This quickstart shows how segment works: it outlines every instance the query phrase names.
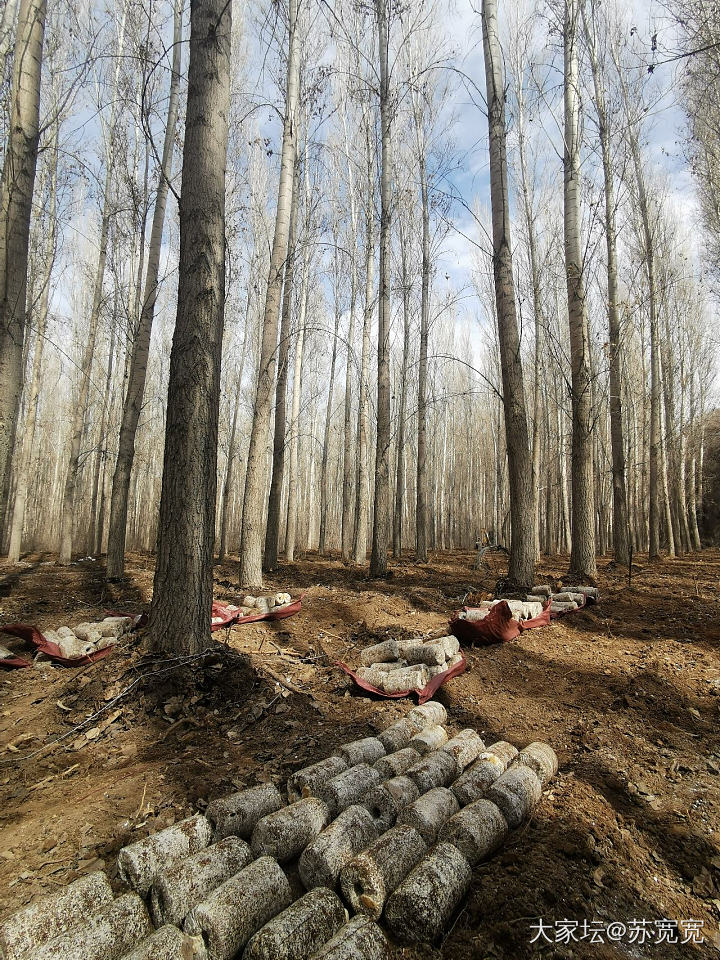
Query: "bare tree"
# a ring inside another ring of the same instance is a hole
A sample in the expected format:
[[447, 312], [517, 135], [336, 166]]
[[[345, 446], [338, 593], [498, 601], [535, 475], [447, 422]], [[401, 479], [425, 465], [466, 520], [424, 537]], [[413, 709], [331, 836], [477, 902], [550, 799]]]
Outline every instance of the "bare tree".
[[107, 578], [112, 580], [123, 576], [128, 506], [128, 494], [134, 457], [136, 434], [144, 397], [151, 336], [157, 296], [162, 242], [169, 187], [172, 174], [172, 159], [178, 112], [181, 68], [183, 0], [175, 0], [174, 11], [173, 52], [166, 128], [152, 223], [142, 309], [137, 330], [133, 339], [119, 440], [119, 447], [113, 476], [107, 556]]
[[157, 558], [149, 628], [155, 647], [183, 654], [199, 653], [210, 640], [217, 475], [217, 442], [225, 295], [225, 179], [230, 100], [231, 0], [196, 0], [192, 3], [188, 90], [180, 204], [180, 251], [177, 317], [171, 352]]
[[594, 579], [596, 575], [594, 480], [592, 430], [592, 387], [589, 328], [584, 278], [584, 269], [580, 230], [581, 226], [580, 203], [580, 111], [578, 63], [579, 0], [565, 0], [564, 37], [564, 232], [571, 368], [572, 435], [571, 468], [572, 508], [570, 572], [577, 577]]
[[299, 89], [300, 39], [298, 28], [298, 0], [288, 0], [288, 58], [281, 163], [275, 226], [266, 298], [256, 395], [252, 427], [248, 449], [240, 549], [240, 583], [250, 585], [262, 585], [263, 519], [267, 477], [267, 445], [271, 418], [277, 359], [278, 325], [284, 269], [288, 250], [294, 169], [297, 146], [297, 114]]
[[613, 515], [613, 545], [615, 561], [626, 566], [629, 561], [629, 526], [626, 488], [625, 443], [623, 424], [621, 362], [621, 333], [618, 286], [616, 206], [613, 159], [611, 150], [610, 129], [611, 120], [607, 102], [604, 78], [598, 58], [599, 28], [597, 11], [593, 10], [588, 17], [584, 2], [582, 8], [590, 63], [592, 74], [603, 170], [605, 217], [604, 225], [607, 261], [607, 295], [609, 358], [609, 392], [610, 433], [612, 456]]
[[502, 58], [498, 35], [496, 0], [483, 0], [482, 11], [490, 153], [490, 171], [493, 241], [493, 266], [498, 333], [502, 378], [512, 531], [508, 578], [514, 589], [528, 589], [534, 582], [536, 549], [533, 486], [524, 382], [520, 352], [520, 339], [517, 321], [510, 235], [510, 213], [505, 132], [505, 86], [502, 68]]
[[393, 109], [390, 100], [389, 53], [390, 7], [392, 0], [375, 0], [378, 32], [379, 64], [380, 152], [380, 221], [379, 254], [378, 335], [377, 421], [372, 549], [369, 574], [374, 577], [386, 576], [387, 571], [387, 553], [391, 530], [390, 491], [391, 396], [390, 383], [390, 251], [392, 214], [390, 157]]
[[0, 531], [4, 528], [7, 510], [11, 458], [14, 445], [23, 383], [27, 277], [30, 224], [40, 133], [39, 114], [41, 75], [47, 0], [21, 0], [18, 18], [10, 99], [10, 133], [6, 147], [0, 186]]

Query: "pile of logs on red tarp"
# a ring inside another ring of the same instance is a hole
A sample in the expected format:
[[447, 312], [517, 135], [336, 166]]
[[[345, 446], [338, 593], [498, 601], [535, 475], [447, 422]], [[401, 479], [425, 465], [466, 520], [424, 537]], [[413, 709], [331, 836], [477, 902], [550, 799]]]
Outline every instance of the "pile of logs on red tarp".
[[514, 640], [525, 630], [548, 625], [551, 619], [570, 613], [599, 600], [598, 588], [583, 586], [564, 587], [562, 591], [553, 592], [550, 585], [536, 585], [524, 600], [502, 599], [483, 601], [476, 607], [465, 607], [450, 622], [449, 631], [463, 643], [473, 645], [486, 645]]
[[278, 593], [270, 596], [256, 597], [249, 595], [244, 596], [241, 604], [235, 605], [217, 601], [212, 604], [212, 611], [211, 630], [215, 631], [236, 624], [265, 620], [277, 620], [289, 617], [299, 612], [302, 607], [302, 596], [294, 601], [289, 593]]
[[[2, 631], [22, 639], [33, 645], [39, 653], [57, 663], [67, 666], [84, 666], [108, 655], [121, 637], [144, 622], [144, 617], [109, 615], [101, 621], [81, 623], [73, 627], [63, 626], [41, 632], [31, 625], [18, 623], [1, 626]], [[16, 656], [6, 648], [0, 646], [0, 668], [31, 667], [31, 662], [24, 658]]]
[[551, 746], [535, 741], [521, 750], [502, 739], [487, 746], [474, 729], [446, 730], [447, 712], [441, 704], [432, 702], [415, 708], [377, 735], [351, 742], [291, 775], [286, 785], [262, 783], [210, 802], [205, 810], [121, 849], [117, 863], [121, 889], [115, 892], [104, 873], [90, 873], [40, 899], [0, 923], [0, 955], [7, 960], [299, 960], [385, 960], [396, 953], [390, 943], [435, 942], [448, 931], [470, 887], [474, 869], [529, 820], [559, 765]]
[[451, 634], [435, 638], [400, 640], [390, 639], [363, 649], [360, 656], [361, 666], [353, 670], [343, 663], [338, 664], [361, 688], [385, 697], [398, 698], [417, 693], [420, 704], [431, 698], [441, 685], [464, 671], [467, 665], [457, 638]]

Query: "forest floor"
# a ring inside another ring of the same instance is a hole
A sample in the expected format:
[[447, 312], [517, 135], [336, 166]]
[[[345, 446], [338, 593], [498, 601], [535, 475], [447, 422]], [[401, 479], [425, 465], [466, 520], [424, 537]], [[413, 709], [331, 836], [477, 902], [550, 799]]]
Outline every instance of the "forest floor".
[[[470, 894], [441, 943], [419, 950], [398, 950], [398, 957], [409, 958], [656, 957], [717, 957], [720, 942], [720, 552], [707, 552], [650, 566], [642, 558], [631, 582], [604, 559], [600, 564], [601, 602], [506, 645], [466, 650], [470, 669], [438, 692], [454, 727], [474, 726], [488, 742], [502, 737], [520, 746], [538, 738], [550, 742], [560, 757], [560, 771], [531, 820], [490, 860], [475, 869]], [[312, 555], [280, 570], [267, 587], [306, 596], [301, 614], [284, 621], [237, 626], [214, 636], [240, 653], [179, 666], [149, 657], [140, 637], [127, 640], [108, 658], [80, 670], [44, 666], [0, 675], [0, 920], [33, 898], [93, 869], [106, 868], [114, 882], [114, 856], [122, 845], [188, 815], [210, 799], [268, 778], [282, 782], [292, 770], [321, 758], [343, 742], [374, 733], [408, 710], [408, 702], [376, 700], [360, 694], [333, 664], [338, 659], [357, 664], [358, 647], [388, 631], [427, 631], [442, 627], [471, 590], [475, 600], [491, 588], [502, 570], [473, 571], [471, 553], [435, 554], [428, 565], [393, 561], [388, 581], [368, 581], [361, 571]], [[0, 622], [25, 621], [42, 628], [100, 618], [106, 608], [136, 612], [147, 607], [152, 584], [152, 558], [131, 555], [126, 584], [107, 588], [100, 563], [89, 559], [64, 568], [37, 554], [16, 567], [0, 567]], [[614, 921], [703, 920], [705, 945], [645, 942], [627, 932], [615, 943], [530, 943], [541, 917], [555, 940], [556, 922], [568, 918], [602, 927]], [[215, 569], [216, 598], [238, 602], [236, 565], [229, 562]], [[538, 580], [563, 576], [568, 558], [544, 558]], [[75, 730], [94, 712], [107, 707], [93, 722]], [[2, 642], [20, 652], [20, 642], [4, 636]], [[285, 679], [298, 693], [278, 684], [272, 674]]]

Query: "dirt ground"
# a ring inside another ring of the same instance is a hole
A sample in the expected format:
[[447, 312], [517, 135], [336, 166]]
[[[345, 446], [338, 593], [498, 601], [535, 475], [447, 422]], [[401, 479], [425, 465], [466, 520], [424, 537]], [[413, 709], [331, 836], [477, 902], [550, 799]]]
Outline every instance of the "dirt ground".
[[[406, 960], [547, 957], [716, 957], [720, 951], [720, 552], [708, 552], [651, 566], [641, 560], [631, 582], [605, 559], [600, 564], [601, 602], [507, 645], [466, 650], [470, 670], [439, 691], [453, 727], [474, 726], [487, 741], [506, 738], [520, 746], [536, 738], [550, 741], [560, 757], [560, 771], [531, 820], [493, 858], [475, 869], [470, 894], [440, 943], [396, 952]], [[488, 595], [502, 568], [473, 571], [471, 554], [436, 554], [427, 565], [395, 561], [388, 581], [373, 581], [336, 559], [307, 558], [281, 569], [267, 586], [305, 595], [302, 613], [285, 621], [243, 625], [214, 635], [236, 651], [187, 664], [150, 657], [140, 636], [126, 641], [110, 657], [88, 668], [41, 667], [0, 674], [0, 917], [93, 869], [104, 868], [115, 882], [114, 856], [121, 846], [190, 814], [211, 799], [262, 780], [284, 780], [292, 770], [322, 757], [343, 742], [375, 732], [409, 709], [409, 701], [382, 701], [360, 694], [333, 664], [338, 659], [357, 664], [358, 648], [375, 638], [441, 628], [466, 597]], [[132, 555], [123, 586], [106, 587], [100, 562], [86, 560], [61, 569], [47, 556], [31, 556], [20, 567], [0, 567], [0, 622], [27, 621], [42, 629], [101, 617], [106, 608], [138, 612], [147, 607], [152, 583], [152, 558]], [[568, 919], [604, 930], [614, 921], [629, 925], [614, 943], [560, 942], [556, 922]], [[703, 920], [704, 945], [658, 942], [655, 920]], [[216, 568], [216, 599], [239, 600], [233, 561]], [[563, 576], [567, 558], [545, 558], [540, 579]], [[643, 918], [652, 925], [652, 938], [630, 937], [631, 921]], [[541, 917], [551, 937], [531, 944]], [[0, 641], [20, 653], [23, 644], [3, 634]]]

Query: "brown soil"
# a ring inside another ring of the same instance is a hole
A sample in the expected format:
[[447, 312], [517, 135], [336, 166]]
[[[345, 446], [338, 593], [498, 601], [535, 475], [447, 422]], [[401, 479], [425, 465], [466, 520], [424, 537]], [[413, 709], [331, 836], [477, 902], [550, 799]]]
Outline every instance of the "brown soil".
[[[601, 603], [501, 646], [466, 651], [471, 670], [440, 689], [454, 727], [475, 726], [489, 742], [502, 736], [520, 745], [543, 738], [557, 749], [562, 767], [530, 823], [511, 838], [496, 856], [476, 869], [469, 896], [440, 944], [397, 951], [403, 958], [644, 957], [716, 957], [720, 946], [720, 669], [720, 552], [639, 567], [628, 587], [627, 574], [601, 562]], [[0, 674], [0, 918], [87, 871], [104, 867], [115, 880], [114, 855], [122, 845], [189, 814], [212, 798], [270, 777], [282, 781], [294, 768], [322, 757], [343, 741], [372, 733], [408, 709], [408, 701], [382, 701], [359, 695], [333, 663], [337, 658], [356, 663], [357, 647], [389, 630], [428, 631], [442, 626], [470, 591], [489, 591], [502, 570], [473, 571], [470, 554], [437, 554], [428, 565], [393, 563], [388, 581], [368, 581], [360, 571], [313, 556], [280, 570], [267, 586], [306, 595], [302, 614], [282, 622], [245, 625], [216, 636], [236, 651], [184, 666], [150, 657], [137, 637], [94, 666], [77, 669], [47, 667]], [[100, 563], [85, 560], [61, 569], [48, 557], [32, 556], [20, 567], [1, 569], [0, 618], [49, 628], [100, 617], [104, 609], [142, 610], [147, 604], [152, 582], [151, 558], [131, 556], [126, 585], [106, 588]], [[614, 946], [588, 943], [530, 945], [531, 925], [541, 917], [552, 927], [556, 921], [703, 920], [705, 945], [618, 942]], [[237, 600], [234, 564], [216, 567], [216, 598]], [[551, 558], [542, 563], [542, 578], [561, 576], [567, 559]], [[4, 635], [1, 641], [21, 653], [22, 644]], [[89, 724], [74, 728], [102, 709]]]

